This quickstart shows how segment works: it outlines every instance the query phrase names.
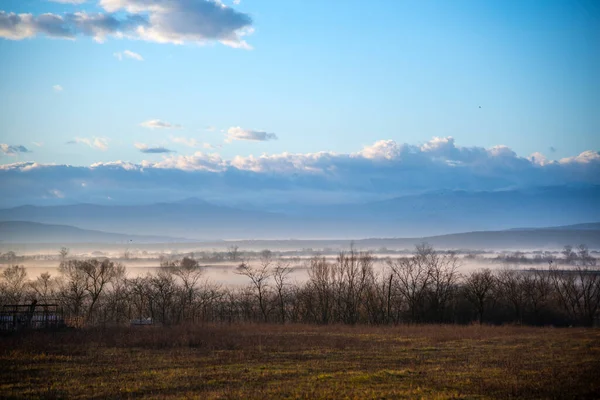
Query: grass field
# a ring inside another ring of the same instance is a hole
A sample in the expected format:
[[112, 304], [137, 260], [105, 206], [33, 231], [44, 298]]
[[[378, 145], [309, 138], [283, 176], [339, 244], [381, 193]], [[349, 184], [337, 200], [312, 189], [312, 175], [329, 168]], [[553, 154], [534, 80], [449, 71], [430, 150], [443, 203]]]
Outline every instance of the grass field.
[[36, 332], [25, 335], [0, 338], [0, 398], [126, 398], [130, 397], [179, 398], [435, 398], [600, 398], [600, 329], [464, 326], [406, 326], [381, 328], [332, 326], [328, 327], [304, 326], [235, 325], [227, 326], [89, 330], [48, 333]]

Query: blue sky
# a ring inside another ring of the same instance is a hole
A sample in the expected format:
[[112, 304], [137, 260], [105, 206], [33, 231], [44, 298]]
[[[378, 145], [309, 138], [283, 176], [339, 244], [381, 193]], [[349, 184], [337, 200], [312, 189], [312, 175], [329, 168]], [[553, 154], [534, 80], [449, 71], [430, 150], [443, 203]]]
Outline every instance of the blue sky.
[[[190, 157], [218, 157], [232, 169], [251, 163], [250, 155], [310, 154], [322, 152], [350, 155], [366, 151], [383, 139], [421, 149], [435, 137], [453, 137], [453, 145], [466, 149], [490, 149], [501, 144], [513, 150], [515, 158], [526, 160], [533, 153], [541, 153], [549, 160], [573, 159], [587, 150], [587, 164], [596, 166], [600, 139], [600, 6], [595, 1], [283, 1], [243, 0], [238, 4], [226, 1], [210, 14], [204, 0], [90, 0], [77, 4], [60, 4], [52, 1], [6, 0], [0, 3], [0, 110], [0, 165], [24, 162], [81, 166], [118, 161], [147, 166], [160, 163], [185, 170]], [[70, 26], [66, 21], [80, 11], [89, 16], [115, 17], [120, 26], [92, 25], [104, 35], [90, 35], [85, 21], [73, 17]], [[145, 36], [129, 29], [124, 20], [139, 16], [146, 29]], [[44, 33], [66, 26], [73, 38], [51, 37]], [[152, 17], [173, 23], [171, 31], [153, 26]], [[46, 12], [63, 19], [43, 24], [35, 19]], [[182, 22], [177, 7], [193, 17]], [[295, 169], [306, 170], [306, 161], [296, 162]], [[22, 14], [32, 14], [35, 24]]]

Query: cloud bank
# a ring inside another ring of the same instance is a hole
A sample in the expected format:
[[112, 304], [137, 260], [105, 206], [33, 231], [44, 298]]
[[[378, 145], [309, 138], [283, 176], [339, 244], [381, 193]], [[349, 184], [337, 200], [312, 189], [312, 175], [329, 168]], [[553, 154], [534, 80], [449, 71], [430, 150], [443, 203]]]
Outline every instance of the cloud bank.
[[[324, 199], [331, 201], [364, 201], [438, 190], [488, 191], [558, 185], [600, 185], [600, 151], [587, 151], [575, 156], [552, 161], [538, 153], [529, 157], [521, 157], [505, 145], [488, 148], [457, 146], [452, 137], [434, 139], [421, 145], [400, 144], [392, 140], [378, 141], [353, 153], [324, 152], [300, 154], [286, 153], [244, 157], [238, 156], [228, 160], [215, 153], [211, 154], [199, 151], [189, 155], [167, 154], [159, 161], [144, 161], [138, 164], [119, 161], [94, 164], [90, 166], [44, 165], [30, 162], [0, 165], [0, 180], [11, 189], [10, 204], [36, 203], [50, 190], [57, 189], [65, 194], [64, 202], [99, 201], [109, 196], [116, 201], [130, 202], [145, 196], [156, 201], [179, 199], [192, 196], [199, 196], [211, 200], [251, 199], [255, 201], [295, 201], [299, 198], [309, 198], [316, 203]], [[148, 152], [165, 153], [161, 150]], [[88, 183], [84, 188], [82, 182]]]
[[[20, 40], [41, 35], [54, 38], [67, 39], [74, 39], [78, 36], [89, 36], [100, 42], [104, 41], [107, 37], [128, 38], [160, 43], [182, 44], [186, 43], [205, 44], [212, 42], [219, 42], [229, 47], [250, 49], [251, 47], [242, 37], [252, 33], [252, 20], [248, 14], [239, 12], [218, 1], [206, 0], [100, 0], [98, 4], [104, 12], [92, 13], [81, 12], [58, 14], [50, 13], [35, 15], [25, 13], [21, 14], [0, 11], [0, 37], [13, 40]], [[82, 2], [75, 0], [60, 1], [76, 4]]]

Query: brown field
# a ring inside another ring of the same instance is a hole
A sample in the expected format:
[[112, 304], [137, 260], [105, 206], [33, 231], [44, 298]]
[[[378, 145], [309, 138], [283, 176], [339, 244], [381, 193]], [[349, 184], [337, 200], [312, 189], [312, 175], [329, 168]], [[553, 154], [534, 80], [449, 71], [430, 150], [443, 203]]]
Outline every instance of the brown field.
[[161, 398], [375, 398], [463, 398], [467, 399], [506, 398], [598, 398], [600, 394], [600, 329], [467, 326], [411, 326], [385, 327], [234, 325], [216, 326], [121, 328], [32, 333], [0, 338], [0, 398], [129, 398], [138, 397]]

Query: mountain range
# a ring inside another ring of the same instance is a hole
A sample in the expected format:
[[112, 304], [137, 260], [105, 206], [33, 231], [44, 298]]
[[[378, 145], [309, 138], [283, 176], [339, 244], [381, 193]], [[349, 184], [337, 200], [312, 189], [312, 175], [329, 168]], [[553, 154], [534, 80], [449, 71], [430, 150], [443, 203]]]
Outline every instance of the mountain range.
[[[585, 244], [594, 249], [600, 248], [600, 223], [587, 223], [567, 226], [540, 228], [526, 228], [497, 231], [470, 232], [426, 237], [404, 238], [376, 238], [355, 240], [356, 247], [363, 249], [377, 249], [381, 248], [398, 249], [409, 249], [422, 242], [426, 242], [437, 248], [444, 249], [486, 249], [490, 250], [509, 249], [556, 249], [568, 244], [574, 245]], [[129, 235], [81, 229], [69, 226], [55, 225], [18, 221], [0, 222], [0, 239], [5, 244], [55, 244], [57, 246], [86, 243], [141, 246], [148, 244], [168, 243], [193, 244], [193, 240], [160, 236]], [[348, 246], [348, 240], [312, 240], [240, 240], [239, 241], [194, 243], [194, 246], [209, 248], [221, 248], [234, 243], [244, 249], [257, 249], [270, 248], [274, 250], [310, 248], [344, 248]]]
[[7, 243], [55, 243], [59, 244], [82, 243], [127, 243], [132, 242], [137, 243], [170, 243], [174, 242], [181, 243], [190, 241], [188, 239], [163, 236], [131, 235], [125, 234], [82, 229], [71, 226], [61, 225], [54, 225], [23, 221], [0, 221], [0, 242]]
[[176, 202], [145, 205], [106, 205], [82, 204], [51, 206], [24, 206], [0, 210], [0, 221], [23, 221], [59, 225], [67, 225], [84, 229], [133, 235], [188, 238], [193, 240], [242, 239], [359, 239], [371, 237], [415, 237], [436, 236], [459, 232], [506, 230], [517, 227], [538, 227], [567, 225], [600, 220], [600, 186], [579, 187], [549, 187], [533, 189], [486, 192], [442, 191], [359, 204], [343, 204], [323, 206], [307, 206], [287, 204], [276, 209], [240, 208], [218, 205], [194, 198]]

